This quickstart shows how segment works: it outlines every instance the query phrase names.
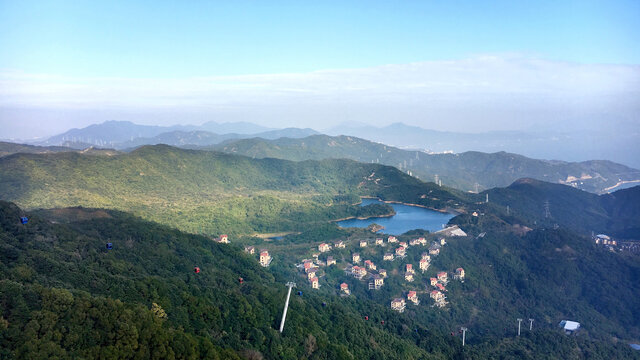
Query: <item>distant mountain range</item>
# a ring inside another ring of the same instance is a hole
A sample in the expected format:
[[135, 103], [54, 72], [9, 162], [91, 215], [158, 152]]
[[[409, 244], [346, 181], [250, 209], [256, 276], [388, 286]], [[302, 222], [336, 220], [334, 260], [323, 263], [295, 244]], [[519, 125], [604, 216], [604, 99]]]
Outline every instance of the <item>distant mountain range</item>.
[[[598, 160], [574, 162], [538, 160], [502, 151], [491, 153], [472, 151], [457, 153], [428, 153], [420, 145], [430, 143], [444, 148], [450, 145], [486, 148], [491, 144], [528, 143], [545, 140], [517, 132], [493, 132], [479, 135], [432, 131], [397, 123], [383, 128], [367, 126], [333, 128], [330, 132], [359, 133], [370, 139], [387, 140], [383, 143], [374, 142], [351, 136], [325, 136], [312, 129], [289, 128], [285, 129], [270, 129], [250, 123], [223, 123], [209, 122], [199, 126], [174, 126], [168, 127], [140, 125], [124, 121], [110, 121], [80, 129], [73, 129], [39, 143], [34, 147], [0, 144], [0, 156], [18, 152], [46, 153], [64, 151], [68, 148], [83, 150], [90, 147], [109, 148], [128, 151], [144, 145], [165, 144], [182, 148], [216, 150], [259, 158], [272, 157], [298, 161], [312, 159], [347, 158], [362, 162], [377, 163], [394, 166], [425, 181], [441, 181], [445, 185], [466, 191], [480, 191], [494, 187], [506, 186], [519, 178], [526, 177], [573, 186], [593, 193], [603, 193], [640, 182], [640, 171], [614, 162]], [[402, 149], [383, 144], [403, 144]]]
[[108, 121], [100, 124], [96, 124], [80, 129], [72, 129], [61, 134], [53, 136], [44, 141], [37, 142], [32, 145], [45, 146], [66, 146], [76, 148], [85, 148], [89, 146], [95, 146], [119, 149], [126, 149], [146, 145], [165, 144], [174, 146], [195, 145], [205, 146], [215, 144], [228, 139], [235, 139], [251, 137], [259, 137], [267, 139], [274, 139], [282, 137], [289, 137], [293, 138], [304, 137], [318, 133], [311, 129], [288, 128], [282, 129], [272, 129], [245, 122], [233, 123], [225, 123], [207, 122], [200, 126], [185, 126], [179, 125], [167, 127], [160, 126], [140, 125], [125, 121]]
[[396, 123], [383, 127], [378, 127], [363, 125], [354, 126], [346, 125], [336, 126], [324, 132], [330, 135], [350, 135], [406, 149], [422, 149], [433, 152], [453, 151], [457, 153], [467, 151], [497, 152], [504, 151], [521, 154], [529, 157], [545, 159], [561, 159], [567, 161], [581, 161], [591, 159], [606, 159], [626, 164], [635, 167], [640, 167], [640, 159], [637, 155], [640, 151], [640, 128], [633, 131], [626, 129], [604, 128], [597, 131], [577, 129], [566, 131], [549, 131], [543, 130], [521, 131], [492, 131], [481, 133], [447, 132], [424, 129], [419, 127], [406, 125], [402, 123]]
[[311, 159], [344, 158], [370, 163], [378, 163], [394, 166], [425, 181], [436, 181], [436, 177], [445, 185], [467, 191], [480, 191], [491, 188], [507, 186], [519, 178], [530, 177], [549, 182], [564, 184], [595, 193], [602, 193], [622, 181], [640, 181], [640, 171], [626, 166], [608, 161], [597, 160], [581, 162], [548, 161], [528, 158], [524, 156], [502, 152], [488, 154], [474, 151], [457, 154], [429, 154], [422, 151], [402, 150], [394, 147], [349, 136], [339, 136], [315, 135], [301, 139], [287, 139], [268, 140], [256, 138], [228, 141], [208, 148], [215, 150], [258, 158], [271, 157], [298, 161]]
[[[493, 153], [503, 151], [540, 159], [556, 159], [566, 161], [609, 160], [640, 169], [640, 159], [636, 154], [640, 153], [640, 132], [631, 128], [626, 129], [604, 128], [597, 131], [579, 129], [560, 131], [551, 131], [542, 129], [527, 131], [492, 131], [481, 133], [450, 132], [430, 130], [397, 122], [381, 128], [358, 123], [332, 127], [322, 133], [329, 135], [348, 135], [408, 150], [421, 150], [434, 153], [476, 151]], [[43, 141], [33, 141], [28, 143], [35, 145], [46, 146], [50, 145], [57, 146], [65, 145], [79, 148], [80, 144], [119, 149], [124, 149], [135, 146], [163, 143], [176, 146], [192, 145], [201, 146], [213, 145], [225, 140], [258, 137], [269, 139], [284, 137], [298, 138], [321, 133], [311, 129], [274, 129], [246, 122], [226, 123], [208, 122], [198, 126], [191, 125], [157, 126], [139, 125], [126, 121], [110, 121], [80, 129], [73, 129]], [[213, 134], [203, 136], [202, 132], [208, 132]]]

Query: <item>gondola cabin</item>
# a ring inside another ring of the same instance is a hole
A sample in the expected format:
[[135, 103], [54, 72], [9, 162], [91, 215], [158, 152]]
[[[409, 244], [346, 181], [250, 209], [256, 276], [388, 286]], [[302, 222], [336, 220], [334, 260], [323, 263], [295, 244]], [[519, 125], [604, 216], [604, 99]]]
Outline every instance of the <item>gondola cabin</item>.
[[106, 243], [106, 248], [107, 250], [111, 250], [113, 249], [113, 245], [110, 241], [109, 243]]
[[199, 267], [194, 267], [194, 272], [197, 274], [201, 272], [199, 271], [201, 271]]
[[28, 220], [28, 218], [26, 217], [20, 217], [21, 224], [27, 224]]
[[302, 296], [303, 294], [303, 292], [302, 291], [298, 291], [297, 294], [297, 295]]

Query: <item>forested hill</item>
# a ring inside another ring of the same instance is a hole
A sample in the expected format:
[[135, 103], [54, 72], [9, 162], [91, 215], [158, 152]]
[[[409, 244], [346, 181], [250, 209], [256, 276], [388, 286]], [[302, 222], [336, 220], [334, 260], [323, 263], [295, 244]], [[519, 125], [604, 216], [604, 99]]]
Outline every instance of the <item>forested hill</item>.
[[91, 147], [89, 144], [81, 149], [71, 148], [63, 146], [39, 146], [22, 144], [7, 142], [0, 142], [0, 157], [6, 156], [17, 153], [35, 153], [39, 154], [44, 153], [71, 152], [80, 152], [85, 154], [104, 155], [113, 155], [117, 154], [117, 151], [108, 149], [100, 149]]
[[[362, 297], [337, 297], [334, 289], [311, 290], [300, 281], [301, 296], [293, 293], [284, 334], [277, 332], [286, 291], [284, 283], [292, 278], [271, 273], [235, 246], [215, 243], [208, 237], [187, 234], [119, 212], [94, 209], [72, 209], [75, 219], [67, 223], [52, 223], [52, 219], [69, 210], [50, 210], [34, 215], [6, 202], [0, 202], [0, 357], [8, 359], [63, 358], [157, 358], [196, 359], [200, 358], [289, 359], [482, 359], [499, 355], [530, 359], [548, 357], [608, 359], [615, 358], [633, 358], [637, 355], [626, 345], [591, 340], [584, 336], [575, 337], [557, 336], [556, 329], [545, 329], [543, 313], [548, 315], [553, 326], [558, 312], [567, 300], [557, 296], [559, 282], [570, 300], [585, 269], [567, 268], [565, 262], [570, 253], [554, 253], [555, 242], [542, 233], [514, 242], [505, 237], [489, 246], [477, 238], [472, 245], [454, 241], [438, 263], [458, 262], [462, 259], [478, 259], [465, 265], [473, 275], [462, 287], [452, 284], [451, 300], [456, 304], [450, 313], [426, 308], [432, 321], [425, 321], [424, 312], [409, 310], [404, 315], [391, 311], [386, 303], [380, 304]], [[585, 297], [580, 299], [573, 315], [584, 316], [585, 327], [615, 332], [621, 319], [613, 314], [631, 314], [623, 323], [632, 325], [637, 320], [631, 311], [637, 304], [637, 298], [616, 297], [618, 289], [607, 279], [621, 269], [613, 269], [609, 276], [600, 265], [589, 265], [589, 269], [604, 277], [591, 277]], [[515, 339], [512, 330], [500, 337], [483, 335], [486, 326], [496, 329], [495, 323], [506, 323], [521, 308], [529, 308], [541, 323], [540, 329]], [[522, 266], [536, 264], [533, 248], [540, 247], [561, 272], [542, 266], [528, 281]], [[463, 350], [459, 338], [448, 335], [450, 324], [461, 320], [470, 325], [469, 344]], [[537, 301], [530, 292], [544, 282], [549, 292]], [[611, 317], [604, 318], [588, 304], [597, 300], [603, 313], [611, 312], [610, 306], [617, 306]], [[562, 236], [560, 240], [581, 251], [585, 248]], [[613, 255], [605, 254], [604, 264], [612, 264]], [[22, 226], [18, 217], [29, 216], [29, 222]], [[505, 247], [517, 252], [505, 256], [501, 249]], [[487, 268], [486, 261], [494, 261], [495, 269]], [[595, 259], [590, 254], [580, 267]], [[633, 294], [636, 288], [630, 285], [625, 291]], [[603, 292], [613, 292], [604, 298], [596, 296]], [[621, 282], [633, 275], [625, 271]], [[507, 292], [500, 290], [509, 285], [515, 288]], [[105, 248], [107, 241], [113, 244], [111, 251]], [[501, 291], [500, 296], [492, 296], [493, 291]], [[512, 271], [505, 278], [501, 271]]]
[[207, 234], [295, 231], [308, 228], [310, 223], [328, 221], [355, 215], [361, 209], [353, 204], [359, 202], [359, 196], [374, 196], [389, 200], [410, 202], [441, 209], [462, 205], [462, 201], [455, 193], [446, 188], [424, 183], [392, 167], [375, 164], [363, 164], [348, 160], [329, 160], [296, 162], [274, 159], [252, 159], [247, 157], [207, 151], [184, 150], [164, 145], [142, 147], [130, 153], [113, 156], [92, 156], [76, 153], [36, 154], [15, 154], [0, 159], [0, 199], [13, 201], [26, 208], [46, 208], [76, 206], [109, 208], [128, 211], [145, 218], [174, 226], [192, 232], [203, 232]]
[[[609, 194], [597, 195], [562, 185], [548, 183], [532, 179], [525, 178], [517, 181], [505, 188], [496, 188], [487, 191], [491, 203], [498, 205], [505, 211], [508, 205], [512, 215], [519, 216], [527, 218], [529, 224], [535, 222], [566, 226], [586, 234], [591, 232], [608, 234], [622, 239], [640, 239], [640, 186], [621, 190]], [[548, 205], [548, 215], [545, 209]]]
[[[44, 218], [30, 216], [29, 224], [21, 225], [19, 219], [24, 213], [13, 204], [0, 201], [0, 359], [69, 358], [151, 358], [160, 359], [237, 358], [241, 355], [246, 358], [293, 359], [309, 358], [330, 359], [394, 358], [398, 359], [449, 358], [459, 350], [452, 340], [435, 333], [424, 334], [424, 340], [434, 341], [439, 348], [429, 353], [415, 345], [416, 337], [402, 324], [411, 324], [411, 319], [390, 320], [386, 330], [373, 320], [367, 322], [353, 302], [322, 298], [304, 293], [302, 297], [293, 295], [284, 334], [276, 332], [287, 288], [249, 257], [232, 246], [218, 244], [205, 237], [185, 234], [167, 227], [143, 221], [122, 213], [85, 209], [84, 220], [67, 224], [52, 224]], [[376, 320], [391, 311], [368, 302], [369, 310], [377, 312]], [[113, 250], [105, 249], [106, 242], [112, 242]], [[194, 266], [199, 266], [201, 273], [194, 273]]]
[[549, 182], [566, 184], [595, 193], [602, 193], [607, 188], [615, 185], [622, 180], [640, 180], [640, 171], [614, 162], [597, 160], [580, 162], [548, 161], [528, 158], [520, 155], [502, 152], [486, 153], [472, 151], [455, 154], [428, 154], [421, 151], [409, 151], [349, 136], [337, 136], [315, 135], [300, 139], [283, 138], [275, 140], [267, 140], [258, 138], [228, 141], [208, 148], [260, 158], [269, 157], [296, 160], [338, 158], [346, 158], [368, 163], [372, 162], [394, 166], [404, 171], [410, 171], [416, 176], [426, 181], [433, 181], [436, 174], [445, 185], [468, 191], [476, 191], [475, 184], [479, 184], [479, 190], [507, 186], [519, 178], [530, 177]]

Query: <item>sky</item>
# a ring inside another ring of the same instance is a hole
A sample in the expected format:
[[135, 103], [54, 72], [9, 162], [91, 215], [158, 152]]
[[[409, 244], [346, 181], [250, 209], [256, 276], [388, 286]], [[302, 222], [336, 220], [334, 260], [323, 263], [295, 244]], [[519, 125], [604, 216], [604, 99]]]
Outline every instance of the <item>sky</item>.
[[343, 123], [359, 122], [380, 126], [399, 121], [431, 129], [472, 132], [545, 128], [565, 130], [578, 126], [593, 129], [612, 127], [640, 131], [640, 1], [403, 1], [240, 2], [204, 1], [0, 1], [0, 139], [40, 137], [108, 120], [128, 120], [143, 124], [196, 124], [208, 121], [249, 121], [272, 127], [312, 127], [320, 130]]

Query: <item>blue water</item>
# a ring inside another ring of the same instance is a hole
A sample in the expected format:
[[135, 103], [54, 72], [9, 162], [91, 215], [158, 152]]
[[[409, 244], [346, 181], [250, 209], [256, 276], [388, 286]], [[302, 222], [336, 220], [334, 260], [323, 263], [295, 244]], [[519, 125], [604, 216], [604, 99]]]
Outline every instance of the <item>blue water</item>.
[[[454, 215], [448, 213], [444, 213], [420, 207], [398, 204], [390, 204], [397, 214], [391, 217], [379, 217], [362, 220], [358, 219], [352, 219], [340, 221], [336, 223], [342, 227], [354, 227], [365, 228], [374, 222], [385, 227], [381, 232], [393, 235], [400, 235], [410, 230], [419, 229], [424, 229], [432, 232], [443, 229], [442, 225], [447, 223]], [[361, 206], [377, 203], [382, 203], [379, 199], [363, 199]]]

